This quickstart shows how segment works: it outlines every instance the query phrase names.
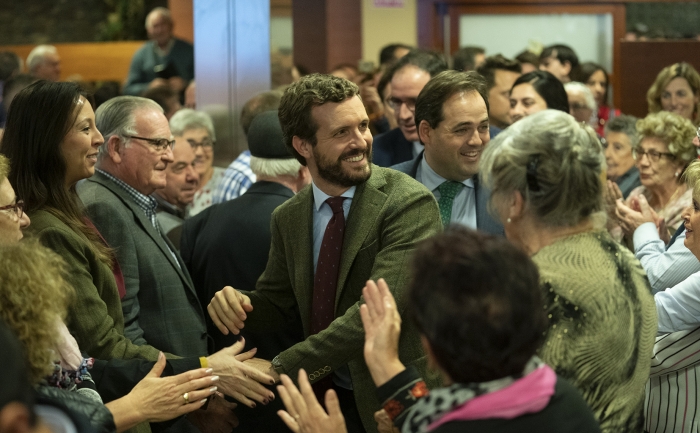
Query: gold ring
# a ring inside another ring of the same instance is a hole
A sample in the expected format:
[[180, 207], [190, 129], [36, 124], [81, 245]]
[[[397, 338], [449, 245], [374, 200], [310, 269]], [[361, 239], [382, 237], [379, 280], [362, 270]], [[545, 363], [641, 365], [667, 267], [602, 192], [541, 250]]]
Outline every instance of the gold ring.
[[189, 393], [187, 392], [183, 394], [182, 396], [183, 400], [184, 398], [185, 404], [189, 404]]

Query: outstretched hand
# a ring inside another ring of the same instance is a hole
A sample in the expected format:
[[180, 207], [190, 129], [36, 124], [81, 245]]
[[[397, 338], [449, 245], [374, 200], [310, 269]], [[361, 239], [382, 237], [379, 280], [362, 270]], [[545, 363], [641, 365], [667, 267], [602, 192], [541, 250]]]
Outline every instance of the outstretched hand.
[[286, 409], [276, 412], [293, 433], [347, 433], [346, 427], [337, 396], [334, 390], [327, 390], [325, 397], [325, 403], [328, 413], [320, 406], [304, 370], [300, 369], [298, 374], [299, 390], [287, 375], [281, 374], [282, 385], [277, 387]]
[[[218, 378], [212, 375], [212, 371], [208, 369], [196, 369], [174, 376], [160, 377], [166, 365], [165, 356], [161, 353], [156, 363], [152, 369], [132, 390], [125, 398], [131, 403], [132, 410], [139, 415], [140, 421], [157, 422], [165, 421], [201, 408], [207, 398], [217, 390]], [[183, 397], [187, 393], [187, 398]]]
[[363, 295], [365, 302], [360, 308], [360, 312], [365, 334], [364, 357], [376, 386], [380, 386], [405, 369], [398, 356], [398, 344], [401, 328], [401, 319], [398, 313], [395, 301], [384, 279], [379, 279], [376, 284], [370, 279], [363, 290]]
[[244, 353], [240, 353], [246, 342], [242, 339], [229, 347], [220, 350], [207, 358], [208, 364], [220, 378], [219, 389], [225, 394], [236, 399], [241, 403], [252, 408], [256, 406], [255, 401], [266, 404], [274, 398], [274, 394], [261, 384], [271, 385], [275, 383], [274, 378], [256, 368], [245, 363], [255, 356], [256, 348]]

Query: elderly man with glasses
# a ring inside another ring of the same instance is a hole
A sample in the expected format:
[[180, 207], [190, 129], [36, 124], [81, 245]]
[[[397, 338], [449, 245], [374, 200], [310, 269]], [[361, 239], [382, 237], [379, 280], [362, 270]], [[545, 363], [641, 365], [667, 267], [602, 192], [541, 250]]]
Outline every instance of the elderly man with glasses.
[[123, 96], [112, 99], [100, 106], [96, 113], [96, 126], [104, 137], [104, 143], [100, 149], [96, 173], [79, 187], [79, 194], [92, 221], [114, 251], [123, 272], [126, 292], [122, 302], [125, 324], [125, 335], [137, 344], [150, 344], [164, 351], [184, 356], [205, 356], [209, 347], [204, 312], [198, 301], [191, 279], [179, 255], [156, 218], [156, 200], [151, 196], [155, 191], [166, 187], [167, 168], [174, 160], [173, 151], [174, 141], [168, 122], [161, 107], [151, 100], [132, 96]]

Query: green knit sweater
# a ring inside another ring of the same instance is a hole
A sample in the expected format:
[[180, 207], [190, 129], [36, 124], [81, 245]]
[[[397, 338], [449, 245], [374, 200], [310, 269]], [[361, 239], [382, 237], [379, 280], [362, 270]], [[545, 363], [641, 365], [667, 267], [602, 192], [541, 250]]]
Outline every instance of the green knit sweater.
[[649, 376], [651, 355], [657, 328], [655, 305], [647, 278], [640, 264], [630, 252], [618, 244], [604, 231], [593, 231], [563, 238], [540, 250], [533, 258], [539, 269], [549, 327], [539, 355], [561, 376], [569, 380], [580, 390], [599, 421], [603, 432], [642, 432], [643, 426], [644, 386]]

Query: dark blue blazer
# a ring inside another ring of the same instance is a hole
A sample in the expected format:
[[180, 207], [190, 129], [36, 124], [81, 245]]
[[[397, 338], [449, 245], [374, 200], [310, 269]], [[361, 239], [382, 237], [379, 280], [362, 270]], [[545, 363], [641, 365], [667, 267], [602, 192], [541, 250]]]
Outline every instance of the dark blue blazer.
[[399, 127], [392, 130], [374, 137], [372, 162], [377, 165], [383, 167], [389, 167], [413, 159], [413, 143], [407, 140]]
[[[472, 178], [475, 186], [476, 202], [477, 226], [477, 230], [490, 234], [504, 236], [504, 228], [497, 220], [492, 217], [488, 210], [488, 205], [490, 197], [490, 191], [484, 187], [477, 174]], [[423, 159], [423, 151], [422, 153], [412, 160], [408, 161], [392, 166], [391, 168], [409, 175], [415, 179], [419, 165]]]

